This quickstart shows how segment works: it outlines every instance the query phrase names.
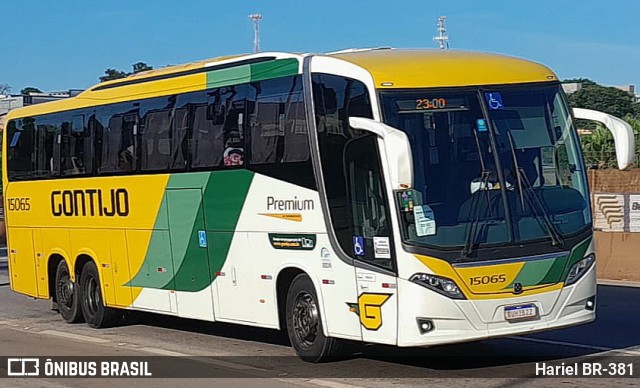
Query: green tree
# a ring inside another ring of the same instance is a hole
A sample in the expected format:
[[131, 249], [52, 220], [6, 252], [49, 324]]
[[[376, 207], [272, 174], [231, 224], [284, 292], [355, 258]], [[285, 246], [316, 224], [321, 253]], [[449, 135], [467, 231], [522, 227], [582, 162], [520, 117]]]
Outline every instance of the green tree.
[[136, 73], [151, 70], [153, 69], [153, 67], [143, 62], [139, 62], [132, 65], [134, 75]]
[[586, 164], [588, 168], [604, 168], [615, 167], [617, 166], [615, 153], [615, 148], [612, 134], [608, 129], [598, 124], [597, 124], [593, 130], [588, 134], [580, 136], [580, 142], [582, 146], [584, 158]]
[[582, 85], [582, 86], [591, 85], [597, 85], [596, 82], [586, 78], [575, 78], [573, 79], [567, 79], [562, 81], [562, 83], [578, 83]]
[[103, 76], [99, 77], [100, 81], [104, 82], [112, 80], [124, 78], [128, 76], [128, 73], [118, 70], [111, 68], [109, 68], [105, 70], [105, 76]]
[[19, 92], [23, 95], [28, 95], [31, 93], [42, 93], [42, 91], [35, 87], [25, 87]]
[[640, 167], [640, 118], [631, 115], [624, 117], [625, 121], [629, 123], [633, 129], [635, 141], [635, 168]]
[[105, 76], [98, 77], [102, 83], [103, 82], [118, 79], [124, 78], [132, 74], [154, 69], [149, 65], [144, 62], [138, 62], [132, 65], [133, 72], [131, 73], [125, 72], [117, 69], [109, 68], [105, 70]]
[[633, 98], [629, 93], [614, 87], [606, 87], [595, 84], [583, 84], [582, 88], [576, 92], [569, 95], [569, 100], [572, 106], [575, 107], [590, 109], [601, 111], [618, 117], [622, 117], [634, 113]]

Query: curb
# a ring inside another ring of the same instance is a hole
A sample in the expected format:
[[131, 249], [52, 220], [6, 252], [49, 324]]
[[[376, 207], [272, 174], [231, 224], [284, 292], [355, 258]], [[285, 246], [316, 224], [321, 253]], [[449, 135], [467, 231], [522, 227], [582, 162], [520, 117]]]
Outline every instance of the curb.
[[611, 286], [618, 286], [629, 287], [640, 288], [640, 282], [635, 281], [621, 280], [599, 279], [597, 282], [598, 285]]

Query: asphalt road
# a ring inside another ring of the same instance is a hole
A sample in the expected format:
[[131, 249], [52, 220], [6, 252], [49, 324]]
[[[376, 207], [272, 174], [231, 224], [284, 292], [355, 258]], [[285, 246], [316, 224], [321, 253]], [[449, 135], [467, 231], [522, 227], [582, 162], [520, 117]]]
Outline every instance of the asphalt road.
[[[224, 377], [216, 379], [91, 379], [91, 386], [176, 386], [206, 385], [279, 387], [296, 385], [335, 387], [363, 386], [374, 387], [423, 386], [427, 383], [445, 386], [546, 386], [558, 384], [565, 386], [621, 386], [640, 385], [640, 378], [578, 379], [568, 376], [551, 379], [536, 377], [536, 365], [571, 365], [584, 356], [595, 356], [589, 359], [606, 364], [613, 362], [633, 363], [635, 376], [640, 376], [640, 288], [599, 285], [597, 320], [591, 324], [550, 332], [467, 344], [444, 346], [427, 349], [405, 349], [373, 345], [355, 345], [351, 350], [351, 355], [340, 361], [319, 365], [310, 365], [296, 359], [285, 336], [275, 331], [234, 325], [187, 320], [142, 313], [131, 314], [126, 323], [114, 328], [95, 330], [83, 324], [68, 325], [50, 307], [50, 302], [33, 299], [14, 293], [5, 285], [0, 287], [0, 357], [29, 356], [129, 356], [142, 358], [150, 356], [157, 372], [164, 376], [178, 375]], [[86, 379], [12, 379], [0, 378], [0, 386], [41, 387], [57, 386], [74, 387], [87, 386]], [[7, 284], [6, 261], [0, 260], [0, 284]], [[0, 375], [7, 375], [2, 369], [0, 364]], [[174, 356], [168, 360], [161, 356]]]

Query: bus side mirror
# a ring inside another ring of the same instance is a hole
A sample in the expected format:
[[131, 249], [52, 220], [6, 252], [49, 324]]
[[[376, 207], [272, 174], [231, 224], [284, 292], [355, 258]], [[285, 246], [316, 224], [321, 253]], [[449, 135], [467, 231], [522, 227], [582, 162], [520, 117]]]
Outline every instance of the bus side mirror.
[[596, 121], [604, 125], [613, 135], [616, 153], [616, 158], [619, 170], [623, 170], [632, 164], [635, 158], [635, 141], [633, 129], [628, 123], [614, 116], [598, 111], [580, 108], [573, 108], [574, 117], [577, 119], [583, 119]]
[[405, 189], [413, 186], [413, 169], [411, 147], [407, 135], [402, 131], [382, 123], [370, 119], [358, 117], [349, 117], [349, 123], [352, 128], [369, 132], [374, 134], [383, 141], [384, 148], [381, 152], [382, 158], [387, 160], [387, 165], [389, 172], [391, 185], [394, 190]]

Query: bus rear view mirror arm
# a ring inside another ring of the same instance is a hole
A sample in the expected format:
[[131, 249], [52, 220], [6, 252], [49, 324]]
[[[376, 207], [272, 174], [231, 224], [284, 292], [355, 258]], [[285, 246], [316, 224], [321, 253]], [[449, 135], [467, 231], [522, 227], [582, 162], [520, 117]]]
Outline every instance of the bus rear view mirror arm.
[[393, 189], [405, 189], [413, 186], [413, 168], [411, 148], [407, 135], [402, 131], [387, 125], [383, 123], [366, 118], [358, 117], [349, 117], [349, 123], [352, 128], [362, 130], [374, 134], [382, 140], [384, 145], [384, 153], [387, 157], [382, 157], [383, 160], [387, 160], [390, 182]]
[[632, 127], [624, 121], [614, 116], [598, 111], [581, 108], [573, 108], [573, 112], [576, 119], [583, 119], [596, 121], [602, 124], [612, 133], [615, 146], [617, 164], [620, 170], [624, 170], [632, 164], [635, 158], [635, 141]]

